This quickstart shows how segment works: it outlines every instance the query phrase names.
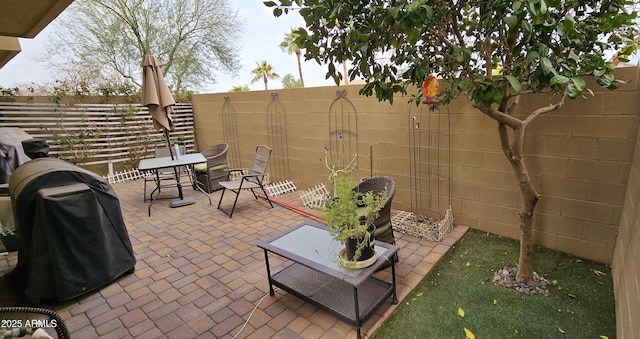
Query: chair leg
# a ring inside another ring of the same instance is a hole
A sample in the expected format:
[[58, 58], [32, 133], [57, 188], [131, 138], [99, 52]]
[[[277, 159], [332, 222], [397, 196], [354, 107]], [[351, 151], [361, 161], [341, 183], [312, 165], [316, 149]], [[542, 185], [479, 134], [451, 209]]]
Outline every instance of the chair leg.
[[220, 207], [224, 194], [225, 193], [227, 189], [223, 187], [223, 191], [220, 198], [217, 208], [226, 214], [231, 218], [235, 209], [236, 204], [241, 190], [240, 189], [236, 191], [231, 189], [229, 190], [237, 194], [236, 195], [231, 210], [228, 212], [224, 209]]
[[235, 209], [236, 204], [238, 200], [241, 190], [237, 190], [239, 191], [235, 192], [236, 194], [232, 208], [230, 212], [229, 217], [232, 218], [232, 215]]
[[[231, 210], [228, 212], [223, 208], [221, 208], [221, 204], [223, 199], [224, 193], [226, 192], [227, 188], [223, 186], [223, 191], [221, 194], [219, 202], [217, 208], [222, 211], [226, 214], [231, 218], [235, 209], [240, 193], [243, 189], [243, 184], [246, 182], [251, 186], [251, 184], [257, 184], [264, 194], [269, 204], [272, 209], [274, 207], [267, 193], [262, 184], [259, 180], [257, 182], [251, 181], [247, 178], [243, 177], [239, 186], [237, 189], [228, 189], [236, 194]], [[258, 187], [250, 188], [252, 187], [245, 187], [244, 189], [250, 189], [255, 199], [258, 199], [258, 196], [255, 191]]]
[[222, 192], [220, 197], [219, 202], [217, 206], [217, 209], [220, 209], [221, 204], [225, 191], [226, 193], [226, 188], [223, 187]]
[[272, 209], [273, 207], [273, 205], [266, 191], [263, 186], [261, 181], [258, 182], [263, 193], [271, 207]]
[[[148, 199], [147, 196], [147, 182], [149, 181], [151, 181], [146, 178], [143, 178], [144, 181], [143, 186], [143, 202], [151, 201], [153, 200], [152, 195], [153, 194], [155, 189], [153, 190], [152, 191]], [[154, 178], [153, 180], [156, 185], [156, 186], [159, 191], [159, 186]]]
[[[390, 229], [392, 242], [391, 242], [395, 247], [396, 245], [396, 243], [394, 234], [393, 230], [393, 226], [392, 223]], [[394, 255], [394, 258], [395, 262], [399, 262], [399, 257], [397, 251]]]

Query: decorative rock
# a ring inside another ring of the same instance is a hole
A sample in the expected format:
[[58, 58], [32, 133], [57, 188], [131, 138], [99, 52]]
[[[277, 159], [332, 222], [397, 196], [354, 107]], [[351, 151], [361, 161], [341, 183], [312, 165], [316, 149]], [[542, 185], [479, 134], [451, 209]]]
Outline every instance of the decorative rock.
[[548, 282], [545, 278], [541, 277], [535, 272], [533, 274], [533, 281], [528, 284], [519, 282], [516, 281], [517, 267], [512, 267], [508, 268], [506, 267], [495, 272], [492, 282], [495, 285], [501, 286], [513, 289], [520, 293], [528, 295], [541, 294], [539, 295], [549, 296], [549, 291], [547, 288]]

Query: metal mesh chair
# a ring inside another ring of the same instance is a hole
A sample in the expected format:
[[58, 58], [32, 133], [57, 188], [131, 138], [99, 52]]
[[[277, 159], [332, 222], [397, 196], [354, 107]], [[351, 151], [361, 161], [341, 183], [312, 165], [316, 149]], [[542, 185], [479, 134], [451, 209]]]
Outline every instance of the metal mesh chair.
[[[237, 203], [239, 195], [242, 190], [249, 189], [257, 200], [258, 196], [255, 191], [257, 188], [261, 190], [272, 209], [273, 205], [269, 197], [264, 188], [263, 183], [265, 177], [268, 164], [272, 151], [270, 147], [263, 145], [257, 146], [251, 167], [247, 169], [243, 168], [231, 169], [227, 170], [229, 179], [235, 173], [239, 174], [240, 176], [238, 180], [221, 181], [219, 183], [223, 188], [217, 208], [225, 213], [231, 218]], [[234, 192], [236, 195], [230, 212], [220, 207], [223, 200], [224, 195], [227, 190]]]

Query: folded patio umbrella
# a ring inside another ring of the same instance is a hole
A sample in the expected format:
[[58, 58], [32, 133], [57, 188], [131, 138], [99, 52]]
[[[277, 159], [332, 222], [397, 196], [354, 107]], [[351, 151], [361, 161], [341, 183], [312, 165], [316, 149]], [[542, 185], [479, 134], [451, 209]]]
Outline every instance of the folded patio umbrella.
[[158, 130], [164, 129], [168, 137], [168, 131], [172, 129], [172, 120], [171, 116], [173, 104], [175, 106], [175, 101], [167, 85], [160, 68], [161, 65], [155, 57], [151, 55], [144, 55], [142, 63], [143, 70], [142, 93], [142, 105], [146, 106], [153, 119], [154, 127]]
[[[142, 65], [143, 70], [142, 89], [142, 105], [146, 106], [153, 119], [154, 127], [158, 130], [164, 130], [164, 134], [169, 148], [169, 152], [172, 160], [175, 159], [170, 139], [169, 132], [173, 127], [173, 123], [171, 115], [175, 101], [170, 91], [160, 68], [161, 64], [154, 56], [149, 54], [143, 56]], [[178, 169], [174, 167], [179, 197], [171, 201], [170, 207], [178, 207], [192, 204], [196, 201], [191, 197], [185, 199], [183, 195]]]

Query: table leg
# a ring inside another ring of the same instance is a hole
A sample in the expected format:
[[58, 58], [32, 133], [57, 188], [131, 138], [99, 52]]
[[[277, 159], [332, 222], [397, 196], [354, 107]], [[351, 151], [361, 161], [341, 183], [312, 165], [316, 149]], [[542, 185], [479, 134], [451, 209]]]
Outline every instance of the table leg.
[[150, 203], [148, 207], [148, 215], [150, 218], [151, 214], [151, 208], [154, 202], [153, 194], [157, 192], [158, 196], [160, 194], [161, 186], [161, 184], [158, 170], [154, 170], [156, 178], [154, 181], [156, 185], [154, 189], [150, 194]]
[[362, 338], [361, 333], [361, 326], [359, 312], [358, 294], [357, 287], [354, 286], [354, 295], [355, 315], [355, 324], [357, 332], [357, 338], [360, 339]]
[[275, 293], [273, 287], [271, 275], [270, 270], [269, 262], [268, 257], [268, 253], [266, 249], [264, 249], [265, 260], [266, 264], [267, 273], [269, 284], [269, 293], [272, 297]]

